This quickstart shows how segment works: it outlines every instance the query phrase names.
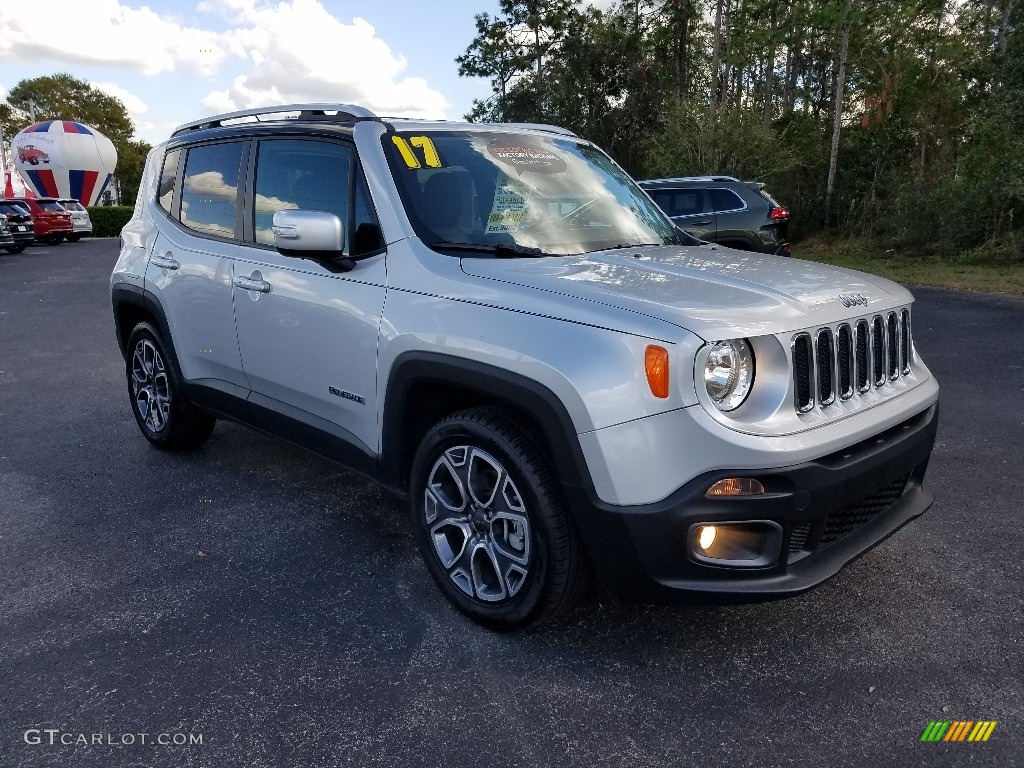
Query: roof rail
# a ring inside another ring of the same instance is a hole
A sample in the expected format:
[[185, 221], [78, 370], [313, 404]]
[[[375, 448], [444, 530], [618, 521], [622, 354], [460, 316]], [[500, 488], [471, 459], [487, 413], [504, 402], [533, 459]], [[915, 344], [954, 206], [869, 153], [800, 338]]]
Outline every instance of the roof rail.
[[497, 123], [496, 125], [544, 131], [561, 135], [577, 137], [577, 134], [566, 128], [558, 126], [538, 123], [520, 122], [512, 122], [510, 123]]
[[712, 176], [699, 176], [677, 177], [643, 180], [647, 183], [654, 183], [691, 182], [735, 182], [740, 183], [740, 180], [732, 176], [718, 175]]
[[299, 112], [300, 116], [315, 117], [325, 117], [327, 112], [338, 112], [337, 119], [347, 121], [358, 119], [377, 119], [377, 115], [362, 106], [348, 104], [306, 103], [259, 107], [212, 116], [178, 126], [170, 135], [175, 136], [181, 133], [198, 129], [219, 127], [228, 121], [252, 117], [259, 121], [261, 115], [274, 115], [289, 112]]

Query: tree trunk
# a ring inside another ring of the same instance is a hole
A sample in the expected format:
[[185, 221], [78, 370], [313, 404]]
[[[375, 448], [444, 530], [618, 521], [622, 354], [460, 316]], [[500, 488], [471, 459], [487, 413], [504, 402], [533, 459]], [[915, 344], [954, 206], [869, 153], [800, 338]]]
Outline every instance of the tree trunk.
[[710, 104], [710, 109], [713, 115], [715, 110], [718, 93], [718, 80], [720, 64], [721, 50], [721, 32], [723, 16], [723, 7], [725, 0], [717, 0], [715, 24], [714, 29], [711, 73], [710, 94], [709, 98]]
[[773, 103], [773, 90], [776, 53], [776, 6], [772, 5], [770, 13], [770, 22], [771, 38], [765, 69], [763, 125], [767, 127], [771, 122]]
[[1007, 45], [1007, 31], [1012, 0], [1004, 0], [1000, 23], [997, 34], [996, 44], [997, 48], [1001, 54], [1005, 54]]
[[852, 4], [852, 0], [847, 0], [843, 26], [843, 31], [839, 59], [833, 116], [833, 132], [831, 145], [825, 204], [826, 224], [831, 224], [831, 212], [841, 131], [847, 59], [850, 35]]
[[679, 36], [679, 48], [677, 70], [677, 91], [681, 101], [688, 90], [688, 47], [690, 10], [689, 5], [690, 0], [680, 0], [681, 14]]

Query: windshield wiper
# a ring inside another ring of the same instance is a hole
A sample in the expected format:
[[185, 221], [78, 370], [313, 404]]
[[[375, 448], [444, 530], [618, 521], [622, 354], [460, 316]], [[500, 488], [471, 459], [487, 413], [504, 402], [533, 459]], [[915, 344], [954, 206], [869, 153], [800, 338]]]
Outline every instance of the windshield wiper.
[[656, 246], [660, 246], [664, 243], [621, 243], [616, 245], [598, 249], [588, 252], [593, 253], [611, 250]]
[[431, 245], [432, 249], [459, 251], [465, 251], [491, 254], [499, 258], [510, 258], [533, 257], [554, 256], [559, 254], [549, 253], [535, 247], [529, 247], [516, 244], [480, 244], [456, 242], [436, 242]]

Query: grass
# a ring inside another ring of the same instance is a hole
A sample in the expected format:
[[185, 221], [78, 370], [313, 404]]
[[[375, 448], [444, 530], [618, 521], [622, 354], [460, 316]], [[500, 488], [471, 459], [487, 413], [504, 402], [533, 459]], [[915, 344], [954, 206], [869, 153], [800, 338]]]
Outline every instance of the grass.
[[908, 252], [904, 250], [875, 245], [865, 240], [828, 240], [821, 238], [813, 238], [794, 245], [794, 254], [800, 258], [854, 269], [877, 275], [908, 285], [932, 286], [959, 290], [1024, 295], [1024, 259], [1014, 253], [978, 249], [953, 255]]

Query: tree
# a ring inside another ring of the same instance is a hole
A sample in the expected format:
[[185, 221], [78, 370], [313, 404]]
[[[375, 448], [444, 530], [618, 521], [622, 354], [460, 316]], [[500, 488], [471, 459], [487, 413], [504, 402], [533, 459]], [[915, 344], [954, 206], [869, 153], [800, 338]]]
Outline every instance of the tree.
[[827, 182], [825, 204], [826, 219], [830, 220], [835, 177], [836, 173], [840, 139], [845, 91], [845, 79], [852, 21], [852, 0], [846, 0], [845, 11], [842, 28], [842, 41], [838, 56], [838, 69], [836, 77], [835, 100], [834, 104], [832, 138], [829, 160], [829, 170]]
[[[491, 18], [487, 13], [476, 16], [477, 35], [462, 56], [456, 58], [460, 75], [489, 77], [497, 95], [488, 102], [475, 101], [468, 119], [512, 119], [508, 115], [516, 112], [523, 120], [542, 120], [547, 108], [547, 93], [551, 75], [548, 70], [549, 64], [566, 39], [568, 29], [581, 13], [575, 6], [575, 0], [500, 0], [501, 15]], [[532, 98], [532, 105], [523, 104], [526, 94]]]

